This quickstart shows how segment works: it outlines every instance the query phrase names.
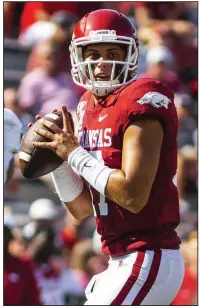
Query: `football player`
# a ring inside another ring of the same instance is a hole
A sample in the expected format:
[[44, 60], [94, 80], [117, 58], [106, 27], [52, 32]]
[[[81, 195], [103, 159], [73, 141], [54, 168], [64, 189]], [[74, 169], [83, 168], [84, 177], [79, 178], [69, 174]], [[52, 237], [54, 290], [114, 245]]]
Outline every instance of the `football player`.
[[58, 194], [75, 218], [82, 219], [94, 212], [96, 218], [97, 230], [101, 237], [103, 253], [110, 255], [109, 265], [106, 271], [94, 276], [86, 289], [87, 305], [170, 305], [181, 285], [184, 274], [183, 260], [179, 252], [180, 239], [175, 230], [179, 223], [179, 206], [177, 188], [174, 182], [177, 160], [177, 117], [173, 93], [165, 84], [153, 79], [136, 79], [139, 48], [139, 44], [136, 30], [132, 24], [124, 15], [112, 10], [98, 10], [85, 15], [75, 27], [70, 48], [72, 67], [72, 77], [76, 84], [83, 87], [87, 90], [83, 95], [77, 108], [77, 114], [79, 123], [77, 140], [72, 131], [66, 106], [62, 107], [65, 128], [60, 129], [53, 123], [40, 119], [41, 124], [50, 128], [51, 132], [36, 128], [37, 133], [49, 139], [49, 142], [34, 143], [35, 146], [53, 149], [65, 162], [51, 174]]

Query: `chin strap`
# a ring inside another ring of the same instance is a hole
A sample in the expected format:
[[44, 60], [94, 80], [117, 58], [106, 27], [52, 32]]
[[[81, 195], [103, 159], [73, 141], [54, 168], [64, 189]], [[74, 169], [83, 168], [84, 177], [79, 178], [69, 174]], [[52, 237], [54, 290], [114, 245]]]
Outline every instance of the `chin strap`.
[[90, 89], [94, 94], [99, 96], [102, 97], [107, 95], [115, 90], [119, 87], [122, 86], [117, 78], [116, 80], [104, 82], [105, 81], [94, 81], [91, 86], [91, 82], [90, 84]]

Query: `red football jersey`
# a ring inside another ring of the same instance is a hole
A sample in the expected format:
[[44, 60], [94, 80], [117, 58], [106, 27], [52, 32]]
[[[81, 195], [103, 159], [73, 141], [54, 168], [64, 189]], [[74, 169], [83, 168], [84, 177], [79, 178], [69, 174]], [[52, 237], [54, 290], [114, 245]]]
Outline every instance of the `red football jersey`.
[[177, 115], [174, 103], [174, 96], [172, 91], [164, 84], [158, 81], [151, 79], [139, 79], [128, 84], [117, 90], [101, 101], [98, 105], [94, 107], [93, 97], [91, 92], [85, 92], [77, 108], [77, 115], [79, 123], [79, 128], [78, 132], [80, 145], [90, 152], [91, 154], [107, 166], [114, 169], [121, 169], [123, 136], [125, 131], [128, 126], [134, 119], [137, 115], [149, 116], [159, 120], [162, 124], [164, 129], [164, 133], [159, 164], [157, 172], [148, 202], [142, 210], [137, 214], [132, 213], [109, 199], [98, 193], [95, 189], [91, 188], [93, 199], [94, 211], [96, 216], [97, 230], [101, 235], [103, 252], [113, 256], [117, 256], [125, 254], [136, 249], [155, 249], [159, 248], [172, 249], [179, 249], [180, 240], [176, 233], [175, 229], [179, 223], [179, 211], [178, 192], [173, 180], [176, 173], [177, 161]]

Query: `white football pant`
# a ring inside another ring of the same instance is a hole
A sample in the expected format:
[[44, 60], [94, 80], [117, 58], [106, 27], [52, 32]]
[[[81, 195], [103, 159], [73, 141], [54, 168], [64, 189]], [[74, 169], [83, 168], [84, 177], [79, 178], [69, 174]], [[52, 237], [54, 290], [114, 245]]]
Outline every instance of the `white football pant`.
[[112, 305], [116, 306], [123, 305], [131, 305], [135, 306], [140, 305], [170, 305], [181, 287], [184, 275], [184, 263], [179, 251], [180, 250], [173, 250], [164, 249], [156, 251], [150, 250], [137, 252], [139, 251], [120, 257], [114, 258], [110, 258], [107, 270], [93, 277], [89, 283], [85, 291], [87, 300], [85, 305]]

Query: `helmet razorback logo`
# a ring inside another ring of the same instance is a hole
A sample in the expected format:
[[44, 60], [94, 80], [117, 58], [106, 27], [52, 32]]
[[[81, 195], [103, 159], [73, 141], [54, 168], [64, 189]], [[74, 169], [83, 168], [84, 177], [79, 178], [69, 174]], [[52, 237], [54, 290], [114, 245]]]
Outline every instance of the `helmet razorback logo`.
[[137, 102], [142, 105], [145, 104], [150, 104], [154, 106], [156, 108], [164, 107], [164, 108], [168, 109], [168, 105], [171, 101], [168, 97], [158, 92], [148, 92], [140, 99]]

